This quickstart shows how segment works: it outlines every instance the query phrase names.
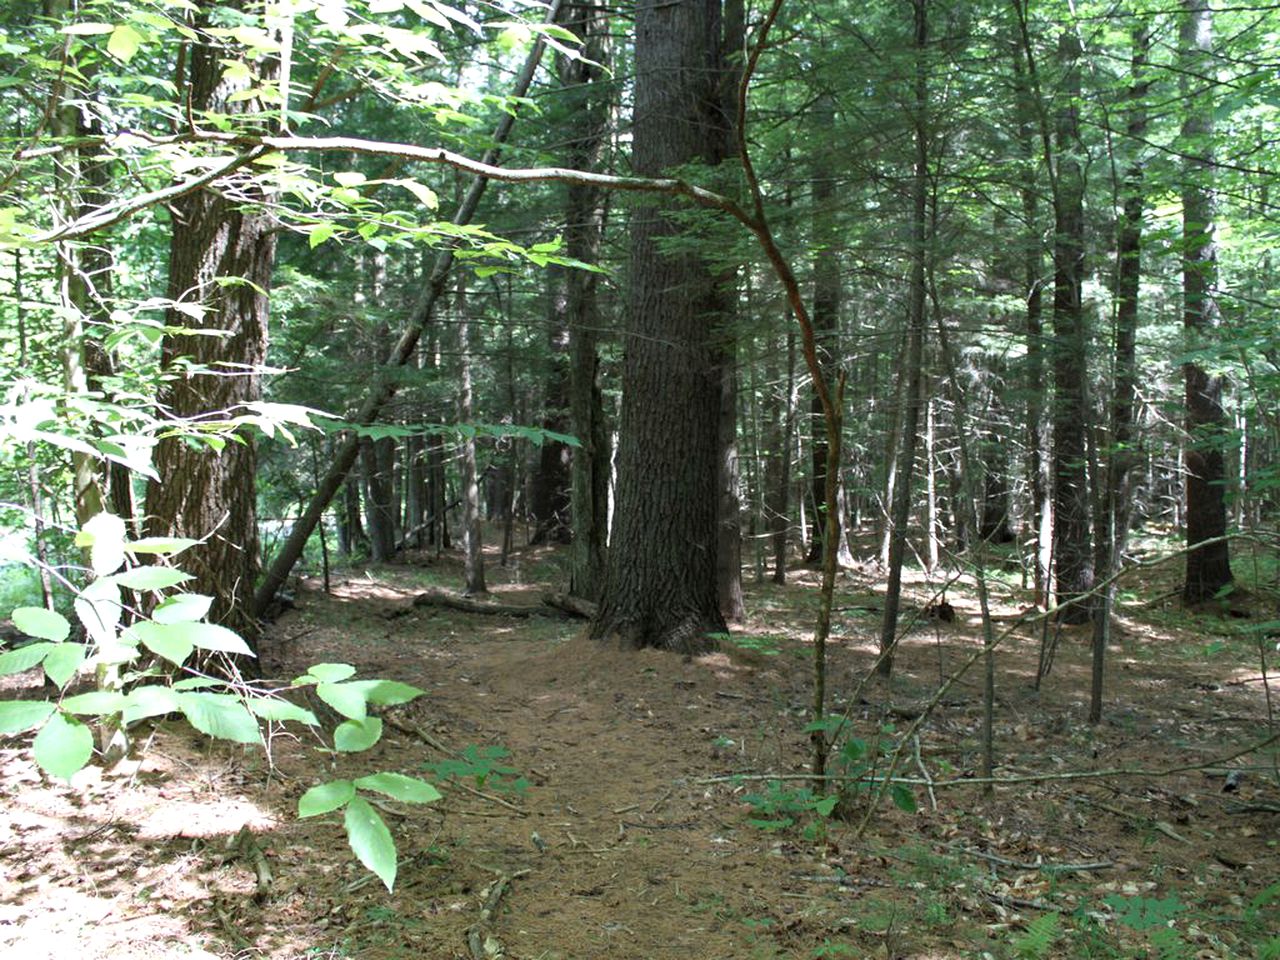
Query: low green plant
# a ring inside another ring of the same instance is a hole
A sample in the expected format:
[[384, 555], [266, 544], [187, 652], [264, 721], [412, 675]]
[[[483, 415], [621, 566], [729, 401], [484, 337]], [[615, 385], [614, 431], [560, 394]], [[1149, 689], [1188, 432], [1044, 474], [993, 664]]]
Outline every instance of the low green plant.
[[[827, 766], [829, 774], [835, 776], [839, 797], [846, 802], [869, 793], [877, 787], [879, 771], [884, 768], [886, 759], [892, 752], [891, 736], [896, 732], [892, 724], [884, 724], [872, 743], [852, 735], [850, 726], [843, 716], [829, 716], [805, 726], [805, 732], [823, 731], [832, 747]], [[914, 813], [917, 809], [914, 793], [907, 784], [891, 783], [887, 792], [893, 804], [904, 812]]]
[[816, 837], [821, 829], [817, 826], [831, 816], [839, 801], [838, 794], [816, 795], [810, 788], [788, 788], [780, 781], [768, 781], [761, 792], [748, 794], [743, 799], [757, 815], [747, 821], [752, 827], [768, 832], [775, 832], [789, 829], [803, 822], [808, 833]]
[[[94, 723], [104, 744], [137, 724], [165, 715], [182, 715], [195, 730], [215, 739], [264, 747], [263, 726], [293, 722], [318, 730], [321, 726], [315, 714], [284, 695], [305, 686], [343, 718], [328, 737], [335, 754], [362, 752], [380, 740], [383, 722], [369, 708], [407, 703], [424, 693], [412, 685], [381, 679], [355, 679], [355, 667], [338, 663], [319, 663], [282, 689], [238, 680], [230, 658], [255, 655], [237, 633], [204, 619], [213, 599], [180, 589], [192, 577], [176, 566], [164, 565], [196, 542], [178, 538], [128, 539], [123, 519], [102, 512], [85, 524], [75, 544], [87, 553], [94, 580], [74, 592], [73, 609], [84, 631], [84, 642], [72, 639], [71, 623], [60, 612], [24, 605], [12, 612], [13, 623], [33, 641], [0, 654], [0, 676], [40, 668], [56, 693], [45, 700], [0, 700], [0, 735], [30, 734], [34, 762], [50, 777], [69, 780], [92, 760], [95, 748]], [[315, 785], [299, 801], [299, 816], [308, 817], [343, 810], [348, 841], [357, 859], [392, 889], [396, 873], [396, 848], [389, 829], [365, 796], [376, 793], [405, 803], [433, 803], [442, 796], [432, 783], [395, 772], [381, 772], [351, 780], [340, 779]], [[192, 666], [196, 656], [222, 658], [228, 669], [219, 677]], [[73, 693], [75, 679], [92, 671], [97, 688]], [[143, 565], [138, 559], [148, 555], [160, 562]]]
[[467, 745], [454, 757], [439, 761], [423, 763], [421, 768], [440, 780], [451, 781], [471, 779], [477, 789], [489, 788], [499, 792], [522, 794], [527, 791], [529, 785], [527, 779], [520, 775], [516, 769], [502, 762], [509, 756], [509, 750], [499, 745], [480, 746]]
[[1050, 955], [1053, 946], [1062, 934], [1060, 916], [1056, 913], [1045, 913], [1031, 921], [1024, 932], [1014, 939], [1011, 945], [1015, 955], [1023, 960], [1039, 960]]

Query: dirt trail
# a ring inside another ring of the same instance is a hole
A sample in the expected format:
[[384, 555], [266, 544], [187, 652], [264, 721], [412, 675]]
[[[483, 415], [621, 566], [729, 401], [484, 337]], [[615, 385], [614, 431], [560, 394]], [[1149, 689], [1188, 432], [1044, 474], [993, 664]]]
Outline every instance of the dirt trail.
[[[1193, 957], [1251, 956], [1239, 946], [1259, 924], [1280, 928], [1274, 902], [1248, 915], [1249, 901], [1280, 875], [1276, 831], [1280, 792], [1263, 771], [1248, 774], [1238, 794], [1221, 794], [1224, 780], [1198, 771], [1153, 782], [1071, 780], [1002, 788], [990, 806], [970, 787], [938, 792], [936, 811], [921, 790], [915, 814], [885, 806], [865, 839], [852, 843], [852, 824], [799, 811], [790, 780], [777, 789], [773, 806], [745, 802], [765, 784], [710, 782], [725, 774], [800, 772], [806, 762], [807, 593], [759, 587], [748, 595], [757, 619], [723, 653], [694, 660], [648, 651], [619, 651], [588, 641], [579, 623], [546, 619], [517, 620], [411, 606], [427, 582], [447, 583], [452, 569], [395, 566], [340, 584], [329, 597], [308, 581], [294, 610], [276, 625], [287, 677], [316, 662], [350, 662], [364, 674], [416, 683], [428, 696], [388, 712], [384, 739], [369, 753], [340, 758], [332, 773], [314, 741], [280, 737], [273, 743], [274, 774], [256, 754], [205, 745], [175, 726], [162, 727], [147, 759], [112, 782], [89, 770], [70, 788], [42, 783], [14, 750], [4, 751], [0, 779], [7, 810], [0, 832], [0, 953], [27, 958], [75, 953], [81, 957], [469, 958], [467, 938], [496, 879], [509, 880], [488, 934], [511, 958], [645, 960], [759, 958], [1007, 956], [1030, 922], [1056, 909], [1107, 914], [1106, 897], [1176, 898], [1182, 909], [1172, 923]], [[1093, 731], [1082, 724], [1088, 649], [1067, 637], [1043, 695], [1028, 689], [1038, 650], [1032, 637], [1013, 640], [1000, 654], [998, 738], [1002, 773], [1204, 761], [1260, 734], [1266, 709], [1246, 663], [1194, 655], [1204, 638], [1125, 615], [1104, 725]], [[396, 892], [390, 896], [352, 860], [336, 820], [297, 821], [290, 815], [300, 793], [321, 779], [391, 769], [417, 775], [451, 757], [437, 748], [480, 756], [499, 746], [506, 755], [489, 761], [514, 772], [444, 784], [445, 802], [419, 810], [385, 805], [402, 857]], [[921, 764], [936, 780], [964, 776], [976, 768], [979, 697], [975, 679], [960, 685], [921, 732]], [[922, 628], [903, 649], [892, 700], [908, 709], [973, 648], [977, 630], [962, 623]], [[839, 701], [870, 662], [874, 620], [850, 614], [831, 650], [832, 689]], [[253, 877], [228, 842], [246, 824], [257, 835], [277, 878], [267, 903], [252, 902]], [[859, 735], [873, 739], [886, 691], [869, 687], [849, 714]], [[528, 563], [520, 574], [494, 571], [498, 599], [526, 600], [537, 595]], [[1140, 957], [1148, 935], [1108, 920], [1099, 935]], [[847, 607], [874, 598], [871, 583], [840, 585]], [[1037, 862], [1111, 865], [1060, 875], [1035, 869]]]

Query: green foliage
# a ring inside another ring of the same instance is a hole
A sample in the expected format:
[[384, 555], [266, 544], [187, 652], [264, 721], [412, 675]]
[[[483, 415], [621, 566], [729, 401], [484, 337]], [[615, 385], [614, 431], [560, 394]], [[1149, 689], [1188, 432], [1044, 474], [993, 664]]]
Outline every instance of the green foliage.
[[483, 746], [468, 745], [455, 756], [441, 761], [424, 763], [423, 769], [430, 772], [438, 779], [446, 781], [452, 780], [471, 779], [478, 789], [488, 787], [500, 792], [525, 793], [529, 782], [514, 769], [503, 762], [510, 752], [500, 745]]
[[[58, 612], [23, 606], [13, 611], [14, 624], [37, 640], [0, 654], [0, 675], [40, 668], [62, 694], [53, 701], [0, 701], [0, 734], [21, 734], [36, 729], [31, 748], [35, 762], [48, 776], [69, 780], [92, 760], [95, 736], [83, 717], [102, 723], [106, 731], [166, 714], [180, 714], [195, 730], [220, 741], [262, 746], [262, 723], [297, 723], [318, 727], [314, 713], [280, 696], [288, 690], [313, 685], [319, 697], [347, 718], [333, 732], [334, 750], [347, 754], [371, 747], [381, 735], [381, 720], [369, 714], [370, 707], [401, 705], [423, 694], [418, 688], [391, 680], [356, 680], [354, 666], [330, 663], [316, 664], [281, 692], [185, 671], [192, 655], [254, 656], [242, 638], [227, 628], [201, 620], [209, 608], [209, 597], [175, 591], [191, 578], [181, 570], [167, 566], [140, 566], [131, 558], [146, 552], [167, 559], [190, 544], [129, 541], [124, 524], [108, 514], [98, 514], [76, 539], [88, 552], [97, 579], [77, 594], [73, 604], [85, 633], [85, 643], [72, 640], [71, 624]], [[349, 841], [355, 856], [391, 889], [395, 880], [396, 852], [391, 833], [360, 791], [414, 804], [434, 803], [442, 797], [433, 784], [397, 773], [387, 772], [321, 784], [306, 792], [299, 803], [299, 816], [314, 816], [344, 808]], [[157, 600], [152, 616], [123, 624], [127, 592], [152, 594]], [[102, 679], [124, 674], [91, 691], [70, 694], [72, 683], [88, 667]], [[178, 672], [175, 679], [146, 665], [149, 655], [159, 656]]]
[[[810, 788], [789, 788], [779, 781], [768, 781], [762, 791], [745, 795], [742, 800], [748, 804], [756, 815], [747, 821], [751, 826], [769, 833], [786, 830], [800, 823], [806, 823], [806, 829], [813, 825], [815, 817], [823, 821], [832, 815], [840, 799], [838, 794], [818, 796]], [[818, 829], [810, 831], [816, 836]]]
[[1011, 941], [1015, 955], [1023, 960], [1041, 960], [1049, 955], [1054, 944], [1061, 935], [1059, 914], [1046, 912], [1028, 924], [1026, 931]]

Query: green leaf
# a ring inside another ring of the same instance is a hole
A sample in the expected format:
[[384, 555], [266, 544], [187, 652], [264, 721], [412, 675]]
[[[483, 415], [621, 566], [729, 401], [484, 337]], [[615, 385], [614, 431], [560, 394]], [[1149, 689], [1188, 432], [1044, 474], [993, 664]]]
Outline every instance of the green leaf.
[[108, 512], [101, 512], [89, 519], [75, 539], [76, 546], [89, 548], [91, 568], [97, 576], [102, 577], [115, 573], [124, 563], [126, 558], [124, 550], [127, 531], [123, 519]]
[[308, 232], [308, 238], [309, 246], [312, 250], [329, 239], [334, 235], [336, 228], [333, 223], [326, 222], [313, 225]]
[[367, 681], [358, 681], [344, 685], [360, 689], [368, 703], [385, 706], [400, 705], [411, 701], [419, 696], [424, 695], [425, 691], [411, 685], [395, 681], [383, 680], [371, 680]]
[[149, 537], [130, 542], [126, 547], [128, 552], [136, 554], [163, 555], [175, 555], [198, 544], [199, 540], [171, 537]]
[[303, 794], [298, 803], [298, 817], [305, 818], [325, 814], [345, 805], [356, 796], [355, 787], [349, 780], [338, 780], [313, 786]]
[[311, 711], [285, 700], [276, 698], [257, 698], [247, 701], [248, 708], [260, 719], [277, 722], [298, 722], [314, 726], [318, 725], [319, 721]]
[[101, 35], [111, 33], [115, 28], [113, 24], [97, 22], [82, 22], [63, 27], [60, 32], [67, 35], [76, 35], [80, 36]]
[[812, 809], [822, 817], [830, 817], [835, 808], [839, 803], [839, 794], [832, 794], [816, 800], [812, 801]]
[[86, 658], [85, 647], [80, 644], [68, 643], [58, 645], [43, 661], [44, 670], [49, 680], [61, 689], [74, 677]]
[[293, 685], [301, 685], [320, 682], [336, 683], [347, 679], [356, 673], [356, 667], [341, 663], [321, 663], [310, 666], [307, 673], [293, 681]]
[[362, 720], [367, 714], [367, 704], [366, 693], [356, 684], [346, 684], [322, 682], [316, 685], [316, 692], [320, 699], [342, 715], [354, 720]]
[[384, 772], [356, 779], [355, 786], [361, 789], [375, 791], [402, 802], [421, 804], [432, 803], [442, 799], [442, 795], [434, 785], [420, 779], [393, 772]]
[[139, 566], [115, 575], [111, 578], [120, 586], [135, 590], [157, 591], [174, 587], [192, 579], [192, 575], [174, 568], [155, 566]]
[[20, 607], [13, 610], [12, 619], [15, 627], [29, 636], [57, 643], [66, 639], [70, 631], [70, 625], [66, 618], [57, 612], [38, 607]]
[[164, 624], [174, 631], [174, 636], [182, 637], [198, 649], [253, 657], [254, 653], [240, 636], [231, 630], [216, 624], [193, 622]]
[[11, 734], [20, 733], [33, 728], [43, 722], [53, 711], [54, 705], [46, 701], [0, 701], [0, 734]]
[[351, 849], [362, 864], [381, 879], [389, 892], [393, 890], [397, 867], [395, 845], [387, 826], [369, 803], [359, 796], [354, 796], [348, 803], [345, 816], [345, 825]]
[[193, 727], [210, 736], [242, 743], [260, 743], [261, 739], [257, 720], [237, 697], [227, 694], [197, 693], [178, 694], [179, 707]]
[[109, 647], [116, 641], [116, 631], [121, 619], [122, 610], [120, 590], [110, 579], [98, 579], [86, 587], [72, 604], [90, 639], [100, 647]]
[[152, 615], [155, 622], [168, 624], [199, 621], [207, 614], [212, 602], [212, 598], [201, 594], [183, 593], [168, 598], [156, 607]]
[[64, 712], [80, 715], [103, 716], [122, 712], [129, 703], [129, 696], [115, 691], [99, 690], [64, 698], [59, 705]]
[[179, 695], [167, 687], [149, 685], [136, 687], [126, 695], [126, 705], [122, 712], [122, 721], [127, 724], [157, 716], [180, 712], [181, 708]]
[[0, 654], [0, 676], [24, 672], [42, 663], [46, 656], [60, 645], [48, 642], [37, 642]]
[[194, 650], [193, 644], [176, 629], [179, 625], [144, 622], [133, 625], [132, 631], [151, 652], [178, 666], [182, 665]]
[[215, 688], [224, 688], [229, 685], [224, 681], [207, 677], [191, 677], [176, 681], [172, 685], [172, 689], [178, 691], [201, 690]]
[[899, 810], [908, 813], [915, 813], [918, 808], [913, 792], [904, 784], [892, 784], [889, 791], [892, 802]]
[[52, 777], [70, 780], [72, 776], [87, 764], [93, 753], [93, 736], [83, 723], [55, 712], [36, 736], [33, 745], [35, 759], [40, 768]]
[[120, 24], [114, 28], [108, 41], [107, 49], [109, 53], [125, 63], [129, 62], [137, 52], [142, 42], [142, 36], [128, 24]]
[[353, 719], [345, 721], [336, 727], [334, 733], [334, 745], [337, 750], [343, 752], [360, 752], [374, 745], [381, 737], [383, 725], [381, 719], [374, 717], [368, 717], [358, 720]]

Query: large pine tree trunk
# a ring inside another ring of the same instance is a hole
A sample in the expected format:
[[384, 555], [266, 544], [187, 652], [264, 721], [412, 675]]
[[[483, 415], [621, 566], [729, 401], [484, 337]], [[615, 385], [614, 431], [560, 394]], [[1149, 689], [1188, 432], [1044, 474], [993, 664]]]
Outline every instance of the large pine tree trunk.
[[[1184, 17], [1180, 33], [1180, 57], [1187, 114], [1182, 125], [1183, 152], [1186, 157], [1183, 192], [1183, 287], [1186, 348], [1189, 352], [1213, 345], [1221, 320], [1218, 304], [1214, 193], [1212, 15], [1206, 0], [1184, 0]], [[1188, 441], [1186, 452], [1186, 542], [1194, 547], [1187, 555], [1183, 600], [1188, 605], [1212, 599], [1232, 582], [1228, 543], [1224, 539], [1197, 547], [1193, 545], [1224, 536], [1227, 528], [1225, 451], [1229, 429], [1222, 403], [1224, 378], [1194, 361], [1184, 363], [1185, 418]]]
[[[679, 225], [665, 212], [674, 206], [668, 201], [646, 201], [637, 205], [631, 221], [632, 255], [615, 518], [606, 585], [591, 632], [598, 638], [615, 637], [626, 644], [692, 652], [710, 649], [725, 626], [717, 595], [717, 463], [720, 386], [717, 350], [713, 338], [718, 300], [712, 268], [694, 253], [663, 251], [664, 244], [681, 233]], [[714, 160], [724, 119], [719, 110], [719, 0], [690, 0], [680, 3], [644, 0], [637, 5], [633, 167], [639, 175], [652, 176], [693, 160]]]
[[[251, 184], [241, 182], [234, 199], [214, 187], [183, 195], [170, 203], [173, 227], [169, 259], [168, 297], [190, 309], [168, 309], [165, 323], [171, 330], [220, 331], [220, 336], [172, 333], [164, 338], [162, 364], [177, 374], [164, 391], [161, 402], [176, 416], [190, 417], [231, 410], [260, 397], [259, 367], [266, 357], [268, 300], [276, 249], [276, 234], [267, 211], [245, 204], [244, 195], [255, 191]], [[180, 439], [163, 440], [155, 450], [156, 479], [147, 486], [147, 532], [151, 535], [193, 537], [204, 542], [183, 555], [183, 568], [198, 578], [189, 587], [214, 598], [209, 617], [254, 640], [258, 629], [251, 610], [259, 557], [255, 496], [256, 449], [253, 437], [246, 434], [217, 453], [194, 448]], [[232, 86], [224, 81], [217, 44], [205, 38], [189, 47], [187, 88], [191, 113], [232, 112], [251, 108], [256, 99], [231, 103]], [[210, 373], [180, 371], [176, 365], [180, 358], [209, 369]], [[227, 277], [243, 282], [227, 284]]]

